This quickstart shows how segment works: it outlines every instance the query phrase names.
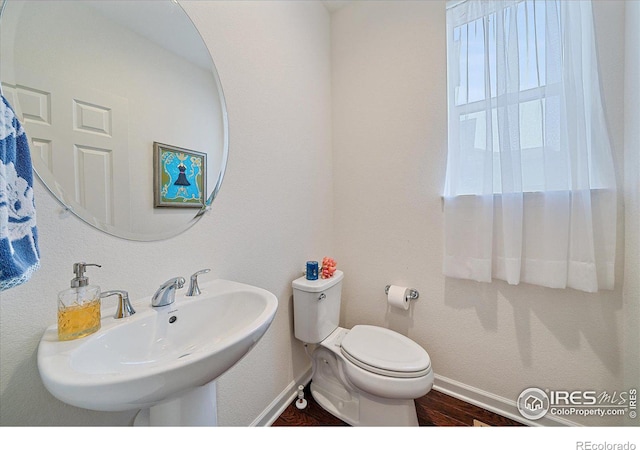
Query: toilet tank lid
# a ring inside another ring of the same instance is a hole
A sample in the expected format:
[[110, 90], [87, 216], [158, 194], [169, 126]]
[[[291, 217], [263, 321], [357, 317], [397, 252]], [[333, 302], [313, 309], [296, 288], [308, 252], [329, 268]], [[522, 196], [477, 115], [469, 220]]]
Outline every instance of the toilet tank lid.
[[318, 280], [307, 280], [305, 276], [299, 278], [293, 281], [293, 288], [306, 292], [320, 292], [330, 288], [339, 282], [343, 280], [343, 271], [336, 270], [331, 278], [323, 279], [319, 277]]

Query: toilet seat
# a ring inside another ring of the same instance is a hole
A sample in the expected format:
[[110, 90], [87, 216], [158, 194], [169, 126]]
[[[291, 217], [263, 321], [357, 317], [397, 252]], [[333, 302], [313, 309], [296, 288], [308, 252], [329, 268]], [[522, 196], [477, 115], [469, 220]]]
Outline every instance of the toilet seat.
[[355, 325], [341, 341], [341, 353], [349, 361], [362, 369], [376, 374], [394, 378], [415, 378], [424, 376], [432, 370], [428, 353], [419, 345], [407, 337], [394, 331], [376, 326], [364, 325]]

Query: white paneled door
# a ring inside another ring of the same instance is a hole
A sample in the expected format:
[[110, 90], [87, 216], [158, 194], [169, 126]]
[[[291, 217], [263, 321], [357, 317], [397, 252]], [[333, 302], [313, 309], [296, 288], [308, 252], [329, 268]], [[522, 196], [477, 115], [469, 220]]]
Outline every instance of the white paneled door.
[[130, 228], [130, 208], [127, 200], [130, 196], [130, 174], [136, 170], [129, 166], [128, 151], [128, 99], [78, 84], [49, 79], [43, 75], [32, 74], [25, 77], [21, 75], [21, 83], [16, 85], [2, 84], [4, 95], [11, 101], [27, 132], [31, 148], [32, 158], [40, 158], [40, 166], [46, 166], [56, 180], [64, 198], [83, 208], [98, 221], [107, 225]]

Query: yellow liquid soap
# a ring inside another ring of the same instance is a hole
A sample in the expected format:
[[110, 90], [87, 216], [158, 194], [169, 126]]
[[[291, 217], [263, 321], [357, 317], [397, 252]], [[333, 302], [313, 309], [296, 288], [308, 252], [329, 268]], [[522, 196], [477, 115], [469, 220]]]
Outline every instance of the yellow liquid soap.
[[58, 337], [60, 341], [72, 340], [86, 336], [95, 332], [100, 329], [101, 323], [100, 321], [101, 317], [100, 298], [92, 301], [84, 303], [81, 305], [73, 305], [58, 309]]

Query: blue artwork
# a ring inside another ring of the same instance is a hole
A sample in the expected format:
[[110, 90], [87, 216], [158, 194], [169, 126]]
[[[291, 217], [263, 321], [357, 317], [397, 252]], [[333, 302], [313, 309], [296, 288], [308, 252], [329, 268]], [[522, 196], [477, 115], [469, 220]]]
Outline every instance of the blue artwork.
[[206, 155], [201, 153], [161, 144], [154, 143], [154, 148], [156, 160], [156, 197], [155, 206], [196, 207], [204, 206], [206, 187]]

